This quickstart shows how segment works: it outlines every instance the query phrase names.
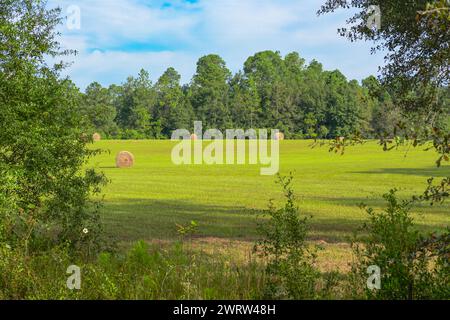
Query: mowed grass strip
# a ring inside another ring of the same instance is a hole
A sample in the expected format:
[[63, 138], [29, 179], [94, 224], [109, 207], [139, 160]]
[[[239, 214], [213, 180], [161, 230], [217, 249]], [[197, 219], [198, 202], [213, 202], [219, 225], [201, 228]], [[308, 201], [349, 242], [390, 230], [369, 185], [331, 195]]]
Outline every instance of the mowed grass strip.
[[[199, 236], [252, 242], [256, 236], [256, 218], [267, 206], [270, 199], [274, 199], [277, 204], [282, 204], [282, 194], [279, 186], [275, 184], [276, 176], [260, 176], [261, 165], [174, 165], [170, 157], [175, 141], [142, 141], [103, 141], [95, 143], [95, 147], [110, 151], [92, 159], [91, 165], [105, 172], [111, 182], [105, 190], [105, 205], [102, 216], [108, 233], [118, 238], [119, 242], [130, 243], [142, 239], [148, 241], [178, 239], [176, 224], [188, 224], [193, 219], [199, 223]], [[349, 148], [343, 156], [328, 152], [328, 147], [311, 148], [311, 141], [282, 141], [280, 147], [280, 173], [285, 175], [292, 171], [295, 177], [294, 184], [301, 212], [312, 216], [311, 240], [323, 240], [327, 242], [349, 242], [352, 235], [366, 218], [365, 212], [358, 207], [361, 202], [377, 208], [385, 207], [381, 196], [392, 188], [398, 188], [400, 195], [407, 197], [424, 192], [427, 178], [431, 176], [442, 177], [450, 175], [450, 167], [447, 163], [439, 169], [434, 165], [437, 155], [433, 151], [426, 152], [421, 149], [399, 149], [384, 153], [376, 142], [369, 142], [363, 145]], [[425, 230], [432, 230], [449, 225], [450, 206], [445, 204], [432, 207], [423, 205], [414, 209], [415, 221]], [[135, 167], [127, 169], [115, 169], [115, 155], [124, 150], [132, 152], [136, 160]]]

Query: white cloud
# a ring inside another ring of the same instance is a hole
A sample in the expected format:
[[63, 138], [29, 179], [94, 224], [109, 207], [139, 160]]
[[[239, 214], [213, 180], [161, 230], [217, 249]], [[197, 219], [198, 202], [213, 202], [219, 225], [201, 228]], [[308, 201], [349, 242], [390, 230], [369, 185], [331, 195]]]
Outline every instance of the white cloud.
[[[79, 7], [81, 11], [81, 30], [76, 33], [87, 36], [91, 42], [99, 47], [119, 45], [124, 42], [141, 41], [145, 41], [154, 36], [158, 36], [162, 34], [182, 39], [188, 35], [188, 31], [195, 21], [193, 16], [180, 14], [173, 10], [169, 9], [153, 8], [147, 5], [143, 2], [132, 0], [98, 0], [94, 1], [90, 0], [78, 0], [75, 5]], [[75, 3], [70, 0], [51, 0], [49, 6], [60, 6], [63, 10], [63, 14], [67, 14], [66, 10]], [[146, 1], [150, 4], [156, 1]]]
[[210, 0], [205, 3], [203, 20], [209, 27], [207, 31], [214, 37], [217, 37], [219, 41], [246, 41], [251, 42], [269, 38], [276, 36], [286, 27], [298, 21], [297, 11], [293, 9], [298, 5], [290, 6], [284, 6], [274, 1], [263, 0], [239, 1], [226, 1]]
[[[350, 78], [360, 79], [377, 71], [377, 65], [382, 62], [379, 56], [375, 57], [370, 56], [368, 44], [363, 43], [353, 44], [337, 35], [337, 28], [343, 25], [349, 13], [343, 12], [332, 15], [317, 17], [316, 13], [324, 0], [200, 0], [195, 3], [191, 3], [184, 0], [168, 1], [164, 0], [77, 0], [76, 5], [80, 6], [82, 19], [81, 30], [62, 30], [63, 34], [62, 44], [66, 47], [75, 48], [80, 52], [68, 72], [81, 88], [91, 81], [98, 81], [106, 85], [124, 81], [128, 75], [136, 74], [140, 68], [148, 69], [155, 80], [168, 66], [173, 66], [182, 74], [184, 83], [189, 81], [195, 70], [195, 62], [203, 54], [216, 53], [222, 56], [233, 71], [238, 71], [247, 57], [261, 50], [278, 50], [285, 54], [291, 51], [297, 51], [308, 60], [315, 58], [324, 63], [326, 68], [334, 69], [339, 68]], [[61, 5], [64, 9], [75, 2], [70, 0], [50, 0], [50, 5]]]
[[[112, 51], [102, 52], [97, 50], [90, 53], [84, 53], [78, 56], [71, 67], [66, 71], [79, 87], [84, 89], [90, 82], [97, 81], [106, 86], [113, 83], [118, 84], [124, 82], [129, 75], [135, 76], [142, 68], [149, 70], [153, 79], [159, 77], [168, 67], [173, 66], [183, 75], [194, 73], [193, 66], [195, 69], [196, 57], [181, 53], [173, 52], [148, 52], [134, 53], [119, 51]], [[191, 79], [182, 79], [185, 83]]]

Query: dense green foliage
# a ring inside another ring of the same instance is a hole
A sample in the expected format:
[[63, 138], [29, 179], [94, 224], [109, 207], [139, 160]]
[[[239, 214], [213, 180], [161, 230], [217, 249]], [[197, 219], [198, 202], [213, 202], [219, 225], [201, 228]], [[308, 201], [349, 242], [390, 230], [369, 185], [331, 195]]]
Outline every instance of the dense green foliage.
[[47, 54], [54, 57], [68, 52], [60, 52], [54, 28], [60, 21], [60, 10], [46, 10], [43, 1], [21, 1], [1, 0], [0, 5], [0, 102], [0, 204], [0, 242], [16, 246], [24, 246], [25, 250], [31, 250], [52, 242], [88, 243], [93, 240], [91, 236], [82, 233], [83, 228], [94, 230], [99, 229], [97, 211], [89, 199], [92, 194], [98, 191], [98, 187], [104, 180], [103, 176], [92, 170], [82, 170], [88, 158], [97, 153], [86, 146], [89, 139], [85, 134], [83, 118], [79, 116], [78, 91], [70, 81], [59, 77], [62, 65], [48, 66], [45, 61]]
[[258, 242], [255, 248], [267, 261], [266, 273], [268, 277], [268, 282], [266, 293], [267, 298], [278, 299], [302, 299], [315, 297], [318, 293], [317, 283], [321, 275], [314, 265], [315, 261], [315, 251], [310, 249], [306, 241], [308, 230], [308, 223], [309, 217], [301, 215], [297, 204], [292, 186], [293, 174], [287, 177], [278, 176], [280, 186], [282, 186], [286, 200], [284, 207], [278, 209], [271, 202], [267, 214], [270, 218], [259, 225], [259, 231], [262, 239]]
[[384, 212], [378, 212], [371, 208], [366, 209], [370, 220], [361, 228], [367, 236], [358, 238], [355, 243], [355, 253], [358, 261], [354, 265], [354, 273], [359, 284], [363, 284], [368, 275], [366, 270], [371, 266], [376, 266], [380, 268], [380, 290], [365, 290], [368, 297], [378, 299], [447, 299], [450, 295], [450, 289], [449, 234], [448, 230], [442, 234], [434, 234], [430, 237], [425, 235], [418, 231], [410, 214], [411, 207], [413, 202], [407, 201], [400, 201], [396, 195], [397, 190], [393, 190], [384, 196], [388, 204]]
[[393, 103], [391, 94], [383, 88], [374, 76], [364, 80], [361, 85], [355, 80], [349, 81], [340, 71], [324, 71], [320, 63], [313, 61], [309, 65], [295, 52], [282, 57], [279, 52], [266, 51], [255, 54], [247, 60], [242, 71], [232, 75], [222, 58], [216, 55], [208, 55], [200, 58], [197, 64], [197, 71], [190, 84], [182, 86], [180, 82], [180, 76], [175, 69], [169, 68], [156, 83], [152, 84], [146, 71], [142, 70], [136, 79], [131, 77], [122, 85], [113, 85], [108, 88], [102, 88], [96, 83], [91, 84], [83, 95], [85, 104], [83, 112], [93, 129], [109, 138], [126, 139], [151, 138], [155, 139], [170, 138], [173, 130], [184, 128], [192, 130], [194, 120], [203, 121], [204, 129], [215, 128], [222, 130], [230, 128], [278, 128], [289, 138], [332, 138], [358, 132], [365, 137], [377, 137], [388, 131], [383, 128], [393, 127], [398, 119], [395, 110], [390, 109]]

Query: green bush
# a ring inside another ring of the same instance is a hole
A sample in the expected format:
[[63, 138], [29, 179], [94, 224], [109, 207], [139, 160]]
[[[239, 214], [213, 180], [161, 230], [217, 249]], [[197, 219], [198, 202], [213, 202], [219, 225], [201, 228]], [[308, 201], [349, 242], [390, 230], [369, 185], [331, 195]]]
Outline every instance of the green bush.
[[0, 33], [3, 49], [0, 61], [0, 168], [0, 240], [5, 241], [12, 246], [21, 246], [26, 252], [47, 248], [57, 243], [69, 242], [75, 247], [82, 248], [88, 239], [91, 243], [93, 233], [88, 237], [82, 232], [84, 228], [99, 230], [97, 205], [90, 200], [92, 195], [99, 192], [100, 188], [106, 180], [103, 175], [92, 170], [85, 170], [84, 166], [89, 158], [99, 152], [88, 147], [88, 143], [92, 140], [86, 133], [87, 127], [79, 113], [79, 91], [71, 81], [60, 76], [62, 65], [51, 66], [46, 63], [48, 55], [55, 57], [68, 53], [61, 49], [55, 38], [57, 34], [56, 27], [62, 22], [59, 9], [48, 10], [42, 1], [17, 0], [3, 2], [0, 14], [1, 26]]
[[306, 242], [309, 217], [300, 215], [298, 206], [296, 206], [294, 192], [292, 188], [292, 182], [293, 176], [283, 177], [279, 175], [278, 183], [282, 186], [286, 200], [285, 206], [277, 210], [271, 201], [267, 214], [269, 218], [268, 220], [259, 224], [259, 229], [262, 239], [256, 244], [255, 248], [267, 261], [266, 274], [267, 272], [268, 282], [266, 290], [266, 298], [285, 299], [296, 299], [315, 298], [319, 295], [317, 289], [320, 277], [320, 273], [314, 266], [316, 256], [315, 251], [310, 249]]
[[[448, 232], [440, 236], [435, 235], [427, 237], [417, 231], [410, 215], [411, 202], [398, 200], [395, 189], [384, 196], [388, 204], [387, 209], [380, 213], [370, 208], [366, 209], [370, 220], [363, 226], [362, 230], [365, 234], [357, 238], [354, 243], [354, 251], [357, 259], [353, 267], [356, 282], [354, 288], [370, 299], [447, 299], [450, 295], [449, 277], [450, 273], [448, 260], [449, 254], [449, 239]], [[378, 266], [381, 271], [381, 289], [370, 290], [366, 286], [368, 276], [367, 271], [370, 266]]]

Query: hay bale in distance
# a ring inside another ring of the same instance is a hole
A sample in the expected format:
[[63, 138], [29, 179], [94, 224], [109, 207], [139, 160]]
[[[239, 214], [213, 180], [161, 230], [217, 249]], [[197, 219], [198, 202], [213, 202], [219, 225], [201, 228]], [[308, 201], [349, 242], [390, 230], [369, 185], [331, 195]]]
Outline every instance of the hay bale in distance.
[[116, 157], [116, 167], [119, 168], [129, 168], [133, 166], [135, 161], [134, 155], [131, 153], [127, 151], [122, 151], [118, 153]]
[[285, 135], [281, 132], [279, 132], [275, 134], [275, 140], [277, 140], [281, 141], [285, 139]]
[[94, 142], [102, 141], [101, 140], [101, 135], [98, 133], [94, 133], [92, 137]]
[[191, 136], [191, 140], [194, 141], [198, 140], [198, 136], [196, 134], [192, 134]]

